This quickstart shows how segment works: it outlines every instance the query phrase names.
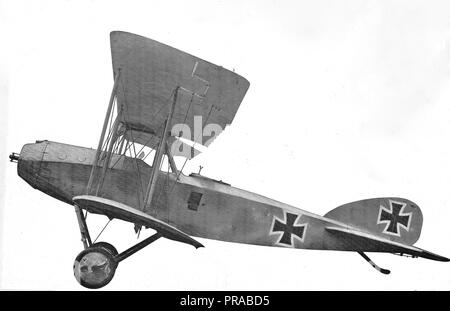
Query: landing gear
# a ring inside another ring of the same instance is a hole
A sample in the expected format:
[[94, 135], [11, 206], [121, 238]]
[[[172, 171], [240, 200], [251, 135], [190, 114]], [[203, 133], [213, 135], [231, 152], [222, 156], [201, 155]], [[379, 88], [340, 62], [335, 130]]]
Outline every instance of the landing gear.
[[79, 284], [85, 287], [92, 289], [100, 288], [108, 284], [112, 279], [119, 263], [158, 239], [162, 236], [158, 232], [119, 254], [116, 248], [112, 245], [110, 243], [104, 242], [91, 243], [91, 241], [87, 225], [84, 217], [79, 207], [75, 205], [75, 209], [78, 220], [83, 243], [85, 248], [76, 258], [73, 267], [74, 275]]
[[115, 260], [113, 255], [106, 248], [98, 246], [91, 246], [80, 253], [76, 258], [73, 267], [74, 275], [77, 281], [83, 286], [92, 289], [100, 288], [108, 284], [112, 279], [118, 264]]

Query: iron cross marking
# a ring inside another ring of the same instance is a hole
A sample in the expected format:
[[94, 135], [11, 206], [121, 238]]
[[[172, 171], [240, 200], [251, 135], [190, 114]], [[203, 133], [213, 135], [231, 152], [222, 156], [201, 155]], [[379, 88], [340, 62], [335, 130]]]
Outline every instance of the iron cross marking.
[[390, 209], [386, 208], [382, 205], [380, 205], [378, 220], [377, 224], [385, 224], [385, 228], [382, 232], [393, 235], [400, 236], [400, 226], [409, 231], [410, 224], [412, 213], [404, 213], [404, 210], [407, 205], [406, 203], [389, 200]]
[[282, 235], [278, 242], [279, 243], [291, 246], [293, 245], [293, 240], [295, 237], [303, 242], [307, 224], [295, 224], [297, 220], [301, 216], [289, 213], [285, 213], [285, 222], [275, 217], [274, 218], [274, 222], [272, 228], [272, 232], [275, 233], [281, 232]]

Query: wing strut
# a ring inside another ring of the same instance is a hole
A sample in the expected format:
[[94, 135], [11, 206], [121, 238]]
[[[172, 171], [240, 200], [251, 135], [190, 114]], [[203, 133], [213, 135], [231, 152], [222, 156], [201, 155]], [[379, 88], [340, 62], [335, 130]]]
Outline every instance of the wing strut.
[[112, 136], [111, 141], [108, 147], [107, 152], [106, 158], [103, 164], [103, 167], [101, 173], [100, 178], [97, 185], [96, 194], [97, 195], [102, 187], [105, 179], [106, 172], [109, 166], [113, 152], [113, 150], [114, 144], [118, 137], [117, 128], [118, 130], [120, 112], [118, 112], [118, 116], [114, 122], [113, 126], [112, 127]]
[[358, 252], [358, 254], [362, 256], [370, 265], [380, 272], [384, 274], [390, 274], [390, 270], [384, 269], [375, 264], [366, 254], [362, 252]]
[[178, 170], [172, 154], [169, 146], [166, 141], [166, 154], [168, 158], [169, 163], [172, 171], [174, 174], [178, 175]]
[[154, 192], [157, 179], [161, 164], [162, 157], [164, 154], [164, 149], [166, 149], [166, 139], [169, 132], [169, 128], [171, 124], [173, 113], [175, 109], [179, 87], [176, 87], [173, 94], [173, 100], [167, 119], [165, 123], [163, 134], [158, 145], [154, 160], [153, 161], [151, 174], [146, 193], [146, 196], [144, 202], [144, 211], [147, 206], [151, 204]]
[[[89, 180], [87, 186], [86, 192], [88, 195], [91, 189], [94, 178], [94, 173], [99, 162], [100, 156], [102, 149], [103, 144], [111, 113], [118, 85], [120, 75], [120, 71], [119, 69], [115, 77], [113, 88], [111, 94], [109, 103], [102, 130], [95, 157], [91, 170]], [[108, 166], [108, 163], [103, 164]]]

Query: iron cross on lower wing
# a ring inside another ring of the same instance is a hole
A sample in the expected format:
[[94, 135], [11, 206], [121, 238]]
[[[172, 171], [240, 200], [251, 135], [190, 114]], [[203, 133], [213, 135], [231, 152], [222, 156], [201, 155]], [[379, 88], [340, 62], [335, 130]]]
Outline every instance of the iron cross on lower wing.
[[301, 215], [292, 214], [284, 211], [284, 219], [280, 219], [274, 216], [272, 225], [271, 230], [271, 234], [278, 234], [279, 237], [275, 244], [283, 245], [288, 246], [294, 246], [294, 240], [299, 240], [300, 242], [304, 242], [307, 227], [308, 223], [299, 223]]

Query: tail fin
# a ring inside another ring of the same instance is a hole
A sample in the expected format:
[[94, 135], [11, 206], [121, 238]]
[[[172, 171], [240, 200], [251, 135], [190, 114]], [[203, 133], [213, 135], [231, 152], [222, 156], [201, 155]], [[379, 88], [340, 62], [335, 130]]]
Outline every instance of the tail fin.
[[420, 235], [422, 226], [423, 218], [421, 210], [416, 204], [406, 199], [386, 197], [380, 198], [368, 199], [354, 202], [343, 205], [336, 208], [327, 213], [325, 217], [333, 219], [347, 224], [364, 231], [369, 232], [392, 241], [413, 245], [418, 239]]

